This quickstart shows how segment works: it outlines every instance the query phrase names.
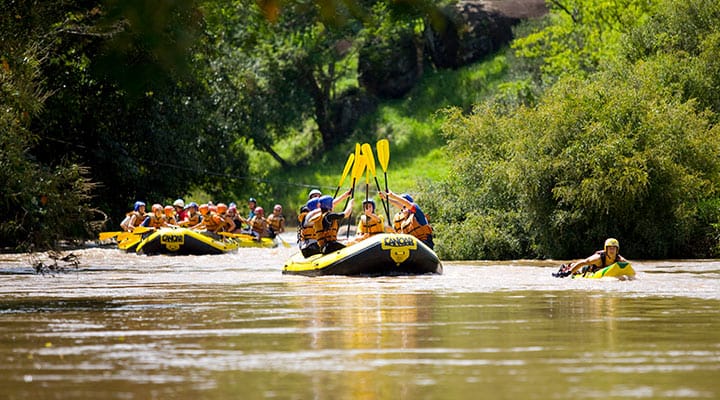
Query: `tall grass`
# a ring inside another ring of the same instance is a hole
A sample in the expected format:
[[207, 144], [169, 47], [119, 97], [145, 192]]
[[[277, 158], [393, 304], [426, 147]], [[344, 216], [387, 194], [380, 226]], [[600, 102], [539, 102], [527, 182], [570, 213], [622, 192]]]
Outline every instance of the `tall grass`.
[[[254, 195], [264, 207], [277, 203], [283, 204], [286, 216], [292, 221], [296, 211], [306, 200], [307, 193], [313, 188], [317, 188], [328, 194], [335, 194], [348, 155], [354, 151], [355, 143], [370, 143], [375, 151], [375, 141], [385, 138], [390, 141], [390, 159], [387, 172], [389, 189], [399, 193], [406, 192], [415, 193], [422, 192], [424, 183], [441, 180], [446, 177], [453, 157], [445, 152], [445, 139], [441, 132], [443, 114], [436, 112], [452, 105], [469, 111], [474, 105], [493, 93], [494, 89], [507, 77], [507, 60], [503, 52], [484, 61], [456, 70], [428, 70], [418, 84], [404, 99], [381, 102], [375, 112], [365, 117], [350, 137], [325, 153], [317, 153], [319, 135], [311, 122], [275, 145], [275, 151], [288, 161], [299, 166], [284, 170], [277, 161], [265, 153], [252, 152], [250, 160], [252, 175], [261, 181]], [[365, 199], [365, 176], [356, 186], [356, 198]], [[383, 170], [376, 159], [376, 170], [379, 183], [384, 186]], [[370, 196], [376, 195], [375, 182], [370, 176]], [[352, 184], [348, 176], [341, 190], [347, 190]], [[355, 202], [356, 216], [360, 209], [359, 202]], [[310, 155], [309, 162], [301, 162]]]

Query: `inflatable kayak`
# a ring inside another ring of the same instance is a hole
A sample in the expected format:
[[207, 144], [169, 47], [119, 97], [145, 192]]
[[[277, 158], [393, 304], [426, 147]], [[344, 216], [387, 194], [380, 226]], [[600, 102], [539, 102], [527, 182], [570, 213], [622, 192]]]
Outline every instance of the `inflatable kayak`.
[[228, 234], [224, 236], [197, 231], [186, 228], [162, 228], [157, 230], [152, 230], [139, 234], [130, 234], [118, 241], [118, 248], [127, 252], [135, 252], [149, 255], [158, 254], [193, 255], [223, 254], [241, 247], [261, 247], [268, 248], [277, 247], [277, 242], [269, 238], [264, 238], [259, 241], [254, 239], [251, 235], [241, 234]]
[[385, 276], [431, 274], [442, 274], [443, 270], [441, 263], [434, 251], [413, 236], [402, 234], [377, 234], [369, 238], [329, 254], [318, 254], [306, 258], [299, 252], [290, 258], [283, 267], [283, 274], [290, 274], [310, 276], [331, 275], [366, 276]]
[[579, 278], [598, 279], [608, 277], [614, 277], [622, 280], [629, 279], [634, 279], [636, 273], [629, 262], [617, 262], [594, 272], [590, 272], [590, 271], [578, 274], [572, 276], [573, 279]]

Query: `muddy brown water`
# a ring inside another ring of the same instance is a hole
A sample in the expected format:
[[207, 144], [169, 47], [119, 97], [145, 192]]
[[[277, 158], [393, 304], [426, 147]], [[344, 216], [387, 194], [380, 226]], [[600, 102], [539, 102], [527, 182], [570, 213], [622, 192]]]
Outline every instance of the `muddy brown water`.
[[0, 254], [0, 399], [19, 399], [487, 399], [720, 399], [720, 260], [674, 260], [633, 262], [639, 276], [634, 281], [553, 279], [559, 261], [445, 262], [444, 276], [363, 278], [282, 276], [281, 265], [296, 249], [273, 249], [241, 249], [236, 253], [218, 256], [139, 256], [108, 248], [92, 248], [76, 251], [82, 263], [77, 270], [52, 276], [33, 274], [26, 255]]

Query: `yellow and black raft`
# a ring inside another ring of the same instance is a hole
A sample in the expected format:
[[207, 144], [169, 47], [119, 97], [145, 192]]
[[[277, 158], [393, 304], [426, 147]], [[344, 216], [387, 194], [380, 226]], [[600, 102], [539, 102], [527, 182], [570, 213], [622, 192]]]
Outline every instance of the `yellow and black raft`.
[[161, 229], [145, 231], [138, 234], [127, 234], [123, 237], [118, 237], [118, 248], [127, 252], [135, 252], [149, 255], [160, 254], [185, 255], [203, 255], [222, 254], [236, 250], [242, 247], [261, 247], [268, 248], [277, 247], [277, 242], [269, 238], [264, 238], [259, 241], [254, 239], [251, 235], [241, 234], [227, 234], [223, 236], [201, 232], [185, 228], [161, 228]]
[[442, 265], [435, 252], [415, 237], [404, 234], [379, 234], [329, 254], [319, 254], [306, 258], [299, 252], [290, 258], [283, 267], [283, 274], [290, 274], [310, 276], [333, 275], [362, 276], [383, 276], [437, 274], [442, 274], [443, 270]]
[[636, 274], [634, 270], [629, 262], [616, 262], [606, 267], [593, 272], [589, 271], [573, 275], [572, 278], [577, 278], [598, 279], [608, 277], [614, 277], [620, 280], [633, 280]]

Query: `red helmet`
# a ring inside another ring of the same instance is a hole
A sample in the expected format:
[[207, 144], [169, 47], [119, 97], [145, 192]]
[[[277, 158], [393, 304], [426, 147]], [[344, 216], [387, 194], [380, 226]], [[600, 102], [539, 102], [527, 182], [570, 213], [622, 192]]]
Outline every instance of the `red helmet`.
[[254, 209], [254, 213], [257, 214], [264, 214], [264, 209], [261, 207], [257, 207]]
[[153, 204], [152, 208], [151, 208], [153, 212], [162, 212], [163, 208], [161, 204], [156, 204], [158, 203], [154, 204]]

